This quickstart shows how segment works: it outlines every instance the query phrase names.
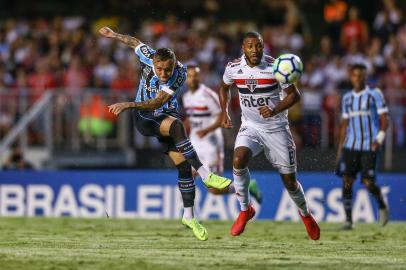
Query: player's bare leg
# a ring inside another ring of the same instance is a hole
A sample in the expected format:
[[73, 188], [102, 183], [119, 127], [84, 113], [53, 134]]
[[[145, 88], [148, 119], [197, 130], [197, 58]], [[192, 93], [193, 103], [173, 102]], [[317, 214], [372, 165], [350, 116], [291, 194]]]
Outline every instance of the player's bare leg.
[[346, 219], [344, 224], [342, 227], [343, 230], [352, 230], [353, 228], [352, 213], [352, 189], [355, 179], [350, 177], [344, 174], [343, 179], [342, 195], [343, 199], [343, 206], [345, 211]]
[[288, 174], [280, 174], [285, 187], [287, 190], [291, 198], [299, 209], [299, 213], [304, 224], [306, 228], [307, 233], [312, 240], [318, 240], [320, 237], [320, 230], [319, 226], [312, 215], [308, 208], [307, 203], [303, 189], [299, 181], [297, 181], [295, 172]]
[[388, 223], [389, 219], [389, 212], [388, 207], [385, 202], [382, 195], [380, 187], [376, 184], [374, 180], [368, 179], [362, 179], [362, 182], [368, 191], [373, 195], [377, 202], [379, 210], [379, 223], [383, 226], [384, 226]]
[[174, 164], [178, 170], [178, 186], [182, 197], [184, 209], [182, 220], [182, 224], [183, 224], [191, 229], [198, 240], [208, 240], [208, 235], [207, 231], [197, 220], [194, 215], [195, 186], [195, 185], [190, 164], [186, 161], [182, 154], [172, 151], [169, 152], [169, 156]]
[[[262, 202], [262, 193], [255, 179], [251, 179], [248, 188], [250, 196], [255, 198], [255, 199], [260, 205]], [[219, 190], [219, 189], [210, 188], [208, 189], [210, 193], [217, 195], [235, 194], [235, 187], [233, 183], [231, 183], [230, 186], [224, 189]]]
[[[262, 193], [255, 179], [250, 179], [249, 187], [248, 188], [250, 196], [255, 198], [255, 199], [260, 205], [262, 202]], [[221, 189], [209, 188], [208, 191], [213, 194], [216, 195], [222, 195], [233, 194], [236, 192], [235, 187], [233, 183], [231, 183], [227, 188]], [[220, 158], [217, 162], [217, 163], [210, 166], [209, 167], [212, 172], [218, 175], [223, 175], [223, 158]], [[196, 176], [197, 172], [193, 171], [194, 175]]]
[[238, 200], [240, 204], [241, 212], [232, 226], [230, 233], [234, 236], [238, 236], [243, 232], [248, 221], [255, 216], [255, 210], [250, 203], [248, 187], [249, 186], [250, 178], [249, 170], [247, 166], [252, 156], [252, 152], [249, 148], [245, 147], [237, 147], [234, 152], [233, 164], [233, 168], [234, 186], [236, 191], [236, 195]]
[[231, 184], [231, 180], [217, 175], [212, 173], [203, 166], [196, 153], [193, 146], [187, 136], [182, 122], [174, 117], [169, 116], [163, 120], [160, 126], [160, 133], [164, 136], [168, 136], [172, 138], [174, 142], [177, 149], [197, 172], [203, 180], [204, 183], [208, 188], [213, 187], [211, 188], [223, 189], [227, 187]]

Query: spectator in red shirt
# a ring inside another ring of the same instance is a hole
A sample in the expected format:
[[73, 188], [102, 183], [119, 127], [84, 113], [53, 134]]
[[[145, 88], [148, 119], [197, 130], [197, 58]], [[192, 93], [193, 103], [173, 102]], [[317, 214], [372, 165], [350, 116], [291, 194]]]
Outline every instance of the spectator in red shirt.
[[364, 47], [367, 43], [368, 39], [368, 29], [366, 24], [363, 20], [359, 18], [359, 12], [356, 7], [352, 7], [349, 9], [348, 20], [344, 24], [341, 30], [341, 46], [347, 50], [352, 42], [356, 42], [359, 49]]
[[86, 69], [83, 67], [81, 59], [79, 56], [75, 55], [76, 56], [73, 56], [68, 68], [65, 72], [63, 76], [63, 84], [66, 88], [66, 92], [71, 95], [77, 94], [81, 90], [89, 85], [89, 75]]
[[119, 91], [130, 92], [130, 93], [135, 91], [135, 87], [136, 83], [134, 79], [135, 75], [135, 71], [132, 69], [128, 63], [124, 63], [119, 65], [118, 69], [118, 73], [116, 77], [112, 82], [111, 84], [111, 88], [115, 91]]
[[34, 101], [48, 89], [54, 88], [57, 86], [55, 80], [54, 75], [49, 70], [49, 66], [48, 59], [44, 58], [38, 60], [35, 66], [35, 71], [29, 76], [28, 81], [29, 87], [30, 87], [33, 94], [33, 101]]

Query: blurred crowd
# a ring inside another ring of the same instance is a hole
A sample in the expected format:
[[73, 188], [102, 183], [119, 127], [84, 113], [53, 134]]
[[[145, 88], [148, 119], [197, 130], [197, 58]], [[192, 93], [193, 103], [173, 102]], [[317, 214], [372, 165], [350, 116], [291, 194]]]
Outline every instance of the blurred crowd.
[[[154, 47], [170, 47], [175, 51], [178, 59], [185, 63], [198, 63], [202, 69], [203, 82], [214, 90], [218, 89], [226, 63], [241, 55], [241, 37], [245, 31], [256, 30], [264, 36], [265, 52], [275, 57], [285, 51], [300, 55], [305, 63], [305, 72], [299, 85], [303, 96], [301, 104], [291, 109], [290, 116], [298, 145], [320, 145], [322, 132], [328, 132], [329, 144], [333, 145], [339, 117], [340, 98], [344, 92], [351, 89], [347, 76], [349, 63], [358, 62], [367, 63], [369, 75], [368, 84], [382, 88], [389, 104], [397, 146], [405, 146], [406, 68], [406, 27], [405, 10], [400, 9], [395, 0], [383, 0], [373, 20], [365, 20], [360, 9], [340, 0], [327, 0], [324, 6], [323, 21], [316, 26], [324, 25], [315, 34], [309, 21], [300, 11], [296, 1], [262, 1], [268, 16], [259, 20], [218, 20], [212, 15], [220, 13], [218, 0], [203, 1], [209, 11], [206, 16], [197, 16], [192, 19], [170, 14], [160, 20], [150, 19], [136, 25], [121, 17], [106, 17], [91, 21], [82, 16], [29, 19], [9, 19], [0, 21], [0, 94], [21, 93], [28, 94], [31, 104], [46, 90], [61, 91], [69, 95], [79, 94], [90, 88], [100, 88], [111, 93], [118, 93], [133, 97], [139, 80], [139, 65], [134, 53], [123, 44], [97, 36], [97, 30], [102, 26], [107, 25], [119, 32], [135, 36]], [[15, 122], [18, 115], [10, 113], [16, 105], [3, 97], [0, 101], [0, 140]], [[238, 114], [238, 99], [234, 99], [232, 104], [234, 112]]]

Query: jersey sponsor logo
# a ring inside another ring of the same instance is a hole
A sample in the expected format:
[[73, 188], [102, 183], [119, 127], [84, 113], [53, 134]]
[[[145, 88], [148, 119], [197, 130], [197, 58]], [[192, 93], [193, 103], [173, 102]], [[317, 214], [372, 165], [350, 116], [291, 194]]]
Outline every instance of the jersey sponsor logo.
[[241, 104], [245, 107], [251, 108], [252, 107], [258, 107], [271, 105], [270, 104], [271, 97], [262, 97], [256, 98], [256, 97], [252, 95], [250, 96], [240, 96], [240, 100]]
[[143, 88], [147, 90], [148, 92], [155, 93], [160, 92], [158, 91], [160, 90], [155, 87], [151, 87], [151, 86], [146, 83], [148, 82], [144, 82]]
[[182, 67], [178, 72], [178, 76], [172, 88], [176, 88], [176, 89], [182, 86], [186, 78], [185, 77], [185, 73]]
[[371, 112], [369, 111], [351, 111], [350, 113], [349, 111], [349, 115], [350, 117], [363, 116], [367, 116], [371, 115]]
[[150, 51], [149, 51], [147, 46], [142, 46], [140, 49], [141, 53], [148, 58], [151, 58], [152, 55]]

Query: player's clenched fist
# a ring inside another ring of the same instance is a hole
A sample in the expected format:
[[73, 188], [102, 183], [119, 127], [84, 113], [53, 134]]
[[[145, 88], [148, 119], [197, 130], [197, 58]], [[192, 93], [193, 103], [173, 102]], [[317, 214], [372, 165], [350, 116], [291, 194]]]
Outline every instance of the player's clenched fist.
[[263, 106], [258, 109], [260, 114], [264, 119], [274, 116], [274, 111], [270, 108], [267, 106]]
[[123, 111], [130, 108], [131, 103], [129, 102], [124, 102], [122, 103], [118, 103], [108, 106], [109, 112], [114, 113], [112, 114], [118, 115]]
[[222, 128], [226, 128], [228, 129], [233, 127], [231, 120], [228, 114], [229, 113], [223, 113], [222, 115], [222, 119], [221, 124]]
[[103, 28], [99, 29], [99, 32], [102, 36], [110, 38], [114, 37], [115, 32], [111, 29], [108, 27], [101, 27]]

